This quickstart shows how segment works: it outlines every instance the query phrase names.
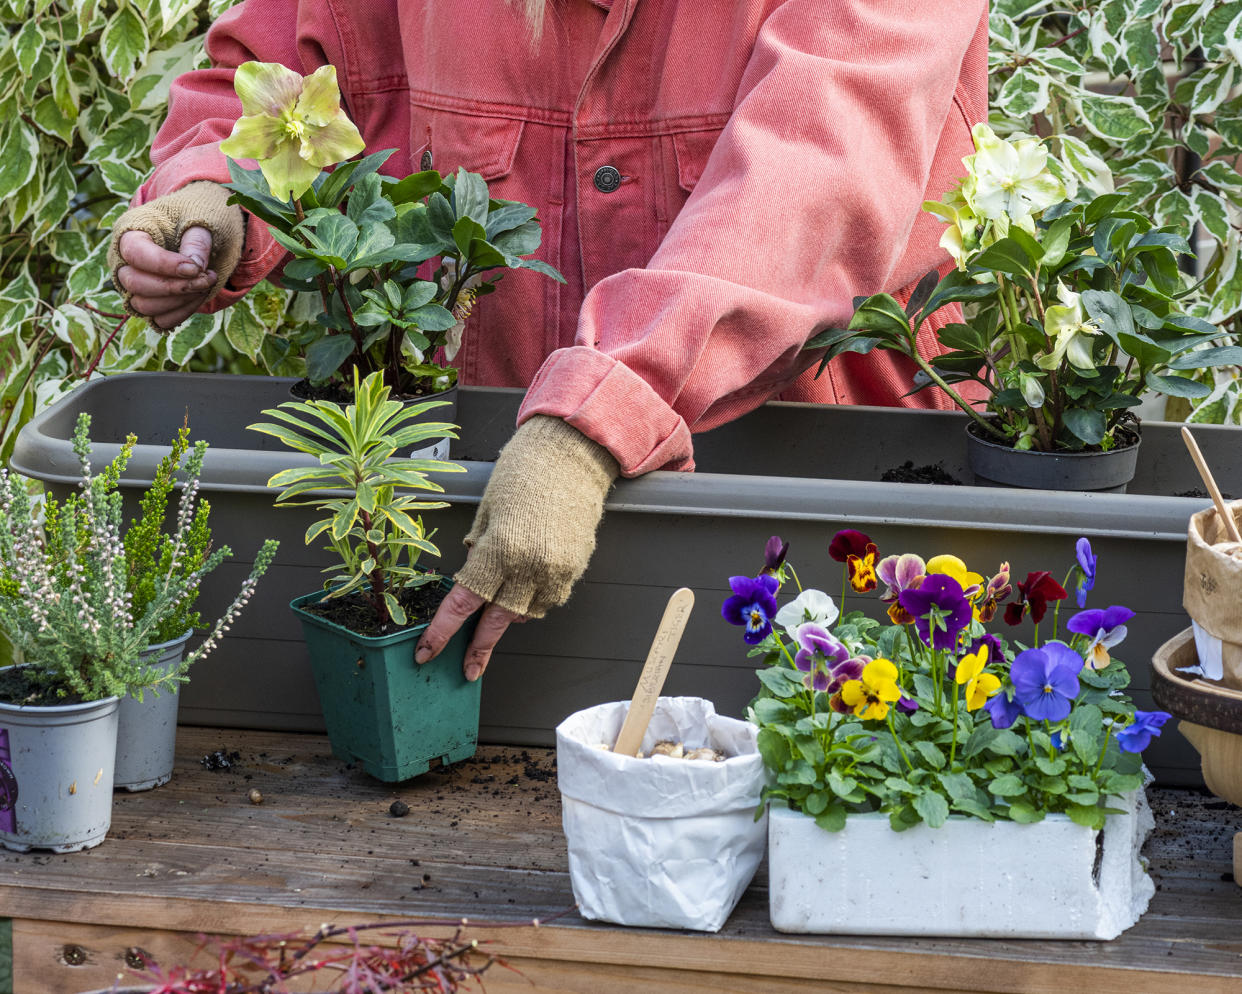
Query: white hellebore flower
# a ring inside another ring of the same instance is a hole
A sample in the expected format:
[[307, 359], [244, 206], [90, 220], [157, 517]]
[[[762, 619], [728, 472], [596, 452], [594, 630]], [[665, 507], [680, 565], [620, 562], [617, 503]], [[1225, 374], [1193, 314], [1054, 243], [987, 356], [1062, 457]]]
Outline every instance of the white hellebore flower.
[[1034, 360], [1042, 369], [1056, 369], [1065, 358], [1076, 369], [1086, 372], [1094, 371], [1091, 337], [1102, 334], [1097, 324], [1084, 313], [1080, 294], [1068, 288], [1058, 280], [1058, 294], [1061, 304], [1049, 306], [1045, 312], [1045, 333], [1055, 339], [1052, 353], [1039, 356]]
[[1048, 152], [1039, 138], [1021, 138], [1011, 142], [1000, 138], [984, 123], [974, 125], [972, 134], [977, 152], [964, 160], [974, 180], [972, 205], [979, 215], [990, 220], [1006, 218], [1030, 233], [1034, 233], [1034, 215], [1066, 198], [1066, 186], [1047, 169]]
[[796, 632], [803, 624], [812, 623], [827, 628], [838, 618], [839, 610], [832, 598], [824, 592], [814, 589], [808, 589], [803, 591], [791, 602], [779, 609], [773, 620], [796, 639]]

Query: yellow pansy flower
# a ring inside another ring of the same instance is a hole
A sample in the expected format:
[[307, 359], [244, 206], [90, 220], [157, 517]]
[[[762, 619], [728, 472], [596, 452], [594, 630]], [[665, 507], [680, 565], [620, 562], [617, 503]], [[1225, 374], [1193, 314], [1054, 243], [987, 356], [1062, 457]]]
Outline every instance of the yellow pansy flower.
[[842, 700], [856, 715], [866, 720], [883, 720], [887, 717], [890, 705], [900, 699], [902, 695], [897, 683], [898, 672], [894, 664], [886, 659], [878, 658], [865, 665], [860, 679], [847, 681], [841, 688], [840, 695]]

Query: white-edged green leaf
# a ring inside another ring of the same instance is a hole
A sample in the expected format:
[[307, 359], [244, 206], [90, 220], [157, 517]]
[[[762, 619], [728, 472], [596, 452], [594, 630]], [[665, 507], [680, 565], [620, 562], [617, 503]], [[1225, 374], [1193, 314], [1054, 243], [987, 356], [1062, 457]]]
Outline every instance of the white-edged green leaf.
[[0, 200], [10, 196], [28, 184], [34, 178], [39, 164], [40, 146], [36, 131], [20, 120], [11, 120], [0, 145], [4, 152], [0, 157]]
[[1152, 130], [1152, 122], [1146, 111], [1131, 98], [1099, 94], [1087, 94], [1081, 103], [1084, 124], [1095, 136], [1111, 141], [1126, 141]]
[[133, 75], [138, 61], [146, 55], [149, 43], [146, 25], [132, 7], [124, 5], [107, 23], [100, 38], [100, 54], [113, 76], [121, 80], [129, 80]]
[[220, 324], [220, 315], [199, 313], [193, 315], [175, 330], [165, 337], [165, 353], [168, 359], [178, 367], [182, 366], [204, 345], [213, 337]]

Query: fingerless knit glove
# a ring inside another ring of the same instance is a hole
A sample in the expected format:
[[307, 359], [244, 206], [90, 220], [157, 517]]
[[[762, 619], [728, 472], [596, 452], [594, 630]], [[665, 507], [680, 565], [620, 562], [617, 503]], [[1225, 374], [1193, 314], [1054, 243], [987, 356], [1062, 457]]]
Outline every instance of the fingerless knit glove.
[[467, 561], [454, 579], [488, 601], [530, 618], [542, 618], [550, 608], [564, 603], [589, 562], [606, 494], [619, 473], [619, 465], [609, 451], [558, 418], [538, 414], [522, 424], [500, 454], [465, 542], [470, 551]]
[[179, 250], [182, 233], [192, 227], [204, 227], [212, 233], [212, 248], [207, 267], [217, 272], [217, 280], [207, 299], [224, 286], [238, 264], [243, 246], [245, 233], [245, 216], [239, 206], [226, 204], [230, 193], [219, 184], [207, 181], [200, 181], [125, 212], [115, 224], [108, 253], [108, 263], [114, 284], [122, 295], [127, 312], [134, 313], [129, 305], [129, 295], [116, 278], [118, 270], [126, 264], [119, 251], [120, 238], [128, 231], [139, 230], [147, 233], [158, 246], [171, 251]]

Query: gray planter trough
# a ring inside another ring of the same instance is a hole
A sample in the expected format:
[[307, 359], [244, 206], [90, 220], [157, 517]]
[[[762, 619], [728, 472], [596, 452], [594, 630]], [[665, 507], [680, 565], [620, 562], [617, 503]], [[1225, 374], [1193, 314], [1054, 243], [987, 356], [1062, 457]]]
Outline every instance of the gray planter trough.
[[[1157, 647], [1188, 624], [1180, 602], [1187, 522], [1207, 499], [1174, 496], [1199, 486], [1175, 425], [1147, 423], [1137, 475], [1126, 494], [1059, 493], [1001, 488], [878, 482], [886, 468], [933, 464], [970, 485], [961, 414], [772, 403], [728, 426], [696, 437], [698, 473], [657, 472], [616, 486], [609, 501], [594, 560], [568, 605], [543, 620], [509, 629], [484, 679], [480, 740], [494, 743], [552, 745], [556, 725], [571, 712], [631, 694], [665, 600], [680, 585], [695, 589], [698, 602], [663, 693], [710, 698], [721, 713], [739, 717], [758, 686], [739, 631], [718, 615], [730, 575], [757, 572], [767, 537], [782, 534], [804, 582], [839, 596], [841, 569], [825, 553], [831, 535], [844, 526], [868, 532], [882, 552], [955, 553], [981, 574], [1008, 560], [1017, 579], [1038, 568], [1064, 577], [1078, 536], [1087, 535], [1100, 557], [1100, 576], [1088, 605], [1125, 604], [1137, 612], [1121, 654], [1134, 675], [1140, 707], [1151, 707], [1147, 666]], [[203, 478], [217, 542], [230, 544], [237, 555], [210, 578], [204, 592], [204, 617], [215, 617], [248, 572], [250, 557], [266, 536], [282, 540], [277, 559], [232, 633], [182, 690], [182, 723], [321, 732], [323, 725], [304, 645], [289, 600], [319, 587], [325, 554], [302, 543], [308, 514], [274, 507], [264, 483], [274, 471], [306, 459], [245, 428], [265, 408], [288, 399], [288, 379], [138, 372], [87, 383], [30, 423], [17, 441], [12, 468], [53, 485], [73, 483], [77, 468], [69, 441], [77, 412], [90, 411], [99, 463], [111, 458], [127, 431], [140, 436], [124, 485], [142, 488], [187, 414], [193, 437], [211, 441]], [[463, 437], [452, 450], [468, 471], [442, 478], [453, 506], [433, 515], [446, 571], [464, 560], [462, 542], [498, 450], [512, 432], [520, 391], [468, 387], [461, 391], [458, 414]], [[1195, 434], [1224, 491], [1242, 496], [1242, 461], [1235, 458], [1242, 429], [1204, 425]], [[1148, 751], [1148, 761], [1163, 783], [1199, 783], [1198, 762], [1192, 747], [1171, 730]]]

